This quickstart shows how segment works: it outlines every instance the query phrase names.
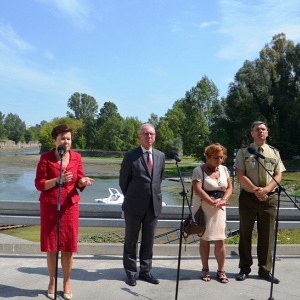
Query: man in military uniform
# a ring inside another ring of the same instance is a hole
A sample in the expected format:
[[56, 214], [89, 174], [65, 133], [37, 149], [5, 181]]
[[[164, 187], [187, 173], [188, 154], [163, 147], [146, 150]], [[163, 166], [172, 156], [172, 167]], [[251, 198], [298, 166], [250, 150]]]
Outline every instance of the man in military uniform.
[[[282, 178], [282, 173], [285, 169], [280, 157], [279, 151], [265, 142], [268, 136], [268, 130], [266, 124], [261, 121], [255, 121], [251, 127], [251, 135], [254, 142], [249, 146], [262, 155], [263, 159], [249, 153], [247, 148], [243, 148], [238, 151], [235, 164], [237, 178], [241, 185], [241, 191], [239, 197], [240, 235], [239, 246], [239, 254], [240, 258], [239, 265], [240, 271], [235, 280], [244, 281], [251, 271], [251, 267], [253, 263], [251, 251], [252, 247], [252, 232], [256, 219], [257, 225], [258, 243], [257, 241], [258, 272], [258, 276], [270, 282], [272, 281], [271, 269], [272, 267], [272, 248], [274, 236], [274, 226], [276, 215], [276, 208], [277, 198], [275, 192], [277, 184], [260, 164], [258, 159], [279, 183]], [[274, 277], [274, 283], [278, 284], [279, 280]]]

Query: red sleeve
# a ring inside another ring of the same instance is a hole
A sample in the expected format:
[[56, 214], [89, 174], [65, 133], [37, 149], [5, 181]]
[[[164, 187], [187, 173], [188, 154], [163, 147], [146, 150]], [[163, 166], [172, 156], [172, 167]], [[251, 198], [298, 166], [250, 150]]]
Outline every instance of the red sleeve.
[[75, 154], [79, 157], [77, 158], [78, 160], [77, 173], [76, 188], [78, 189], [82, 192], [85, 188], [85, 187], [80, 188], [78, 185], [78, 181], [82, 179], [84, 176], [85, 178], [84, 169], [83, 167], [81, 155], [78, 153]]
[[42, 154], [39, 161], [38, 165], [37, 165], [35, 182], [35, 186], [38, 191], [43, 191], [46, 180], [48, 180], [48, 176], [47, 167], [48, 163], [47, 154]]

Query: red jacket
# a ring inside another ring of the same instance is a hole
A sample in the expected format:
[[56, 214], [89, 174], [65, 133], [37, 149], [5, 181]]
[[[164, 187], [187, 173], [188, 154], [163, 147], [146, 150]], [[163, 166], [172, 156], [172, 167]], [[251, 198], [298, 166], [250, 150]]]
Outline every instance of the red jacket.
[[[57, 160], [53, 149], [50, 151], [41, 155], [40, 160], [37, 166], [35, 182], [35, 186], [37, 190], [41, 191], [40, 195], [39, 200], [45, 203], [57, 204], [58, 200], [58, 188], [54, 187], [48, 190], [44, 190], [45, 181], [60, 176], [60, 165]], [[73, 173], [73, 178], [71, 182], [63, 183], [61, 187], [61, 193], [60, 202], [62, 205], [67, 201], [74, 203], [79, 202], [80, 198], [77, 189], [81, 191], [85, 188], [79, 188], [77, 184], [78, 180], [84, 177], [84, 173], [81, 156], [79, 153], [70, 150], [70, 161], [65, 171]]]

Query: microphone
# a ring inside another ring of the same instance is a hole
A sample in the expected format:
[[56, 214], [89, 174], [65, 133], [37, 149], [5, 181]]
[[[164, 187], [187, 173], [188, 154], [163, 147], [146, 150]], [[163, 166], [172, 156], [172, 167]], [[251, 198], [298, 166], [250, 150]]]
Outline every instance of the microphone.
[[176, 162], [180, 162], [181, 160], [178, 155], [175, 151], [172, 151], [171, 154], [171, 158], [175, 159]]
[[248, 147], [248, 149], [247, 149], [249, 153], [255, 155], [255, 156], [260, 158], [265, 159], [265, 156], [260, 153], [257, 151], [252, 147]]
[[63, 144], [62, 144], [58, 146], [57, 149], [59, 156], [62, 157], [66, 151], [66, 146]]

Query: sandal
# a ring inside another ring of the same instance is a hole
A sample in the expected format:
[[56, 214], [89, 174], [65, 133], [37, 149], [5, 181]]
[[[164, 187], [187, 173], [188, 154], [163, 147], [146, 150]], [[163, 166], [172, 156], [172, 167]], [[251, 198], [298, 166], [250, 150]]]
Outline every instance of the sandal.
[[211, 278], [209, 273], [209, 269], [202, 269], [201, 274], [201, 278], [200, 276], [201, 280], [202, 280], [206, 282], [212, 281], [211, 280]]
[[226, 275], [225, 271], [221, 271], [217, 270], [217, 277], [218, 281], [224, 284], [228, 283], [229, 281], [229, 280]]

